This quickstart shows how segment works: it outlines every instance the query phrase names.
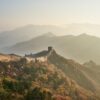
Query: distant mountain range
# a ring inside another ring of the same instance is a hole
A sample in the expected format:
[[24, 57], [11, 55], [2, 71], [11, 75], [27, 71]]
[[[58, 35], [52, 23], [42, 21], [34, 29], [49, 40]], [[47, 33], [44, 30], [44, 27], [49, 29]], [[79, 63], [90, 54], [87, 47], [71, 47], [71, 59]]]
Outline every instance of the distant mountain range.
[[13, 45], [19, 42], [25, 41], [38, 36], [44, 33], [52, 32], [56, 34], [63, 33], [65, 33], [63, 28], [57, 27], [59, 26], [47, 25], [25, 25], [27, 26], [20, 27], [15, 29], [11, 31], [7, 31], [0, 33], [0, 48]]
[[100, 25], [92, 24], [85, 23], [81, 24], [80, 24], [74, 23], [76, 24], [67, 24], [63, 26], [65, 27], [63, 27], [52, 25], [28, 25], [14, 29], [14, 30], [2, 32], [0, 34], [0, 48], [9, 46], [14, 45], [14, 44], [19, 42], [26, 41], [33, 38], [43, 34], [43, 33], [47, 33], [50, 32], [55, 34], [56, 35], [66, 35], [71, 34], [76, 35], [84, 33], [88, 33], [87, 34], [100, 36]]
[[[100, 29], [100, 25], [90, 24], [69, 24], [64, 27], [60, 27], [53, 25], [29, 25], [15, 29], [16, 30], [8, 31], [0, 33], [0, 51], [6, 53], [14, 53], [21, 54], [30, 53], [30, 52], [34, 53], [40, 50], [42, 50], [46, 47], [50, 45], [50, 46], [54, 46], [59, 53], [65, 57], [72, 58], [80, 62], [83, 62], [91, 60], [96, 61], [94, 62], [99, 63], [100, 55], [99, 53], [100, 49], [100, 38], [94, 36], [88, 35], [87, 34], [93, 34], [98, 35], [99, 37]], [[65, 35], [64, 37], [64, 34], [67, 34], [67, 35]], [[68, 34], [71, 34], [73, 35], [68, 35]], [[85, 34], [83, 34], [80, 33], [84, 33]], [[81, 35], [77, 35], [79, 34], [81, 34]]]
[[86, 35], [88, 34], [83, 34], [76, 36], [71, 35], [63, 36], [56, 36], [51, 33], [47, 33], [49, 34], [45, 34], [32, 39], [24, 42], [18, 43], [8, 48], [5, 48], [5, 52], [12, 53], [22, 54], [29, 53], [34, 53], [40, 50], [42, 50], [48, 46], [52, 46], [55, 47], [58, 52], [65, 57], [72, 58], [80, 62], [85, 62], [91, 60], [95, 61], [96, 63], [100, 63], [100, 52], [99, 54], [100, 48], [100, 38], [94, 36]]

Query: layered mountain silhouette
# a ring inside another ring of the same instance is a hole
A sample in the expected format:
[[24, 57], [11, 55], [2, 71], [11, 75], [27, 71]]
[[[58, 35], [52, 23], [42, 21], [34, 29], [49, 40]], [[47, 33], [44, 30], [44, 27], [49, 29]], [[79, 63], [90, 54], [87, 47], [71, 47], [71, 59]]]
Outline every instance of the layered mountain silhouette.
[[61, 36], [56, 36], [51, 33], [47, 33], [49, 34], [45, 34], [32, 39], [24, 42], [18, 43], [8, 48], [5, 48], [4, 52], [5, 51], [12, 53], [13, 51], [13, 53], [22, 54], [27, 53], [34, 52], [34, 53], [40, 50], [46, 49], [45, 48], [49, 45], [51, 45], [56, 48], [57, 51], [63, 56], [68, 58], [72, 58], [75, 59], [75, 60], [83, 63], [84, 62], [91, 60], [95, 61], [96, 63], [100, 63], [99, 58], [100, 60], [100, 52], [99, 54], [100, 48], [100, 38], [93, 36], [92, 36], [85, 34], [86, 33], [76, 36], [71, 35]]
[[70, 34], [77, 35], [83, 33], [87, 33], [91, 35], [94, 34], [97, 36], [100, 36], [99, 34], [100, 32], [100, 25], [85, 23], [81, 24], [77, 23], [72, 23], [74, 24], [66, 24], [65, 27], [63, 27], [52, 25], [28, 25], [14, 29], [14, 30], [2, 32], [0, 34], [0, 48], [7, 46], [10, 46], [15, 44], [16, 43], [28, 40], [37, 36], [42, 35], [40, 34], [51, 32], [56, 34], [54, 35], [59, 35]]
[[[93, 61], [92, 64], [90, 64], [86, 63], [83, 65], [80, 64], [71, 59], [66, 59], [58, 54], [52, 47], [49, 47], [48, 50], [45, 50], [35, 54], [33, 53], [25, 55], [24, 57], [13, 54], [8, 55], [0, 54], [2, 55], [9, 59], [9, 57], [13, 56], [14, 57], [10, 60], [6, 60], [6, 63], [4, 59], [0, 59], [0, 75], [1, 81], [0, 94], [1, 94], [5, 94], [3, 96], [1, 95], [0, 96], [2, 98], [5, 100], [13, 100], [14, 96], [17, 100], [21, 99], [28, 100], [34, 99], [35, 100], [39, 99], [40, 100], [65, 100], [99, 100], [99, 98], [98, 96], [100, 92], [96, 92], [100, 90], [96, 88], [98, 86], [92, 82], [92, 77], [85, 69], [87, 70], [87, 68], [95, 66], [94, 65]], [[15, 59], [15, 57], [17, 57], [20, 59]], [[88, 70], [92, 71], [89, 69], [88, 69]], [[92, 65], [93, 64], [93, 66], [90, 65]]]
[[20, 27], [10, 31], [5, 31], [1, 33], [0, 34], [0, 48], [1, 48], [13, 45], [19, 42], [25, 41], [38, 36], [44, 33], [52, 32], [56, 34], [62, 33], [66, 33], [62, 31], [64, 31], [63, 28], [57, 27], [59, 26], [49, 25], [25, 25], [27, 26]]

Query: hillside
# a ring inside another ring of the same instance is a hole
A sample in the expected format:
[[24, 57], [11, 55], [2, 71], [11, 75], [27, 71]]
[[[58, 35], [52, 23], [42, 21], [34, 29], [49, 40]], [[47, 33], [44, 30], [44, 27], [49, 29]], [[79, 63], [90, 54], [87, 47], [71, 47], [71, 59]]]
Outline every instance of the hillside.
[[83, 34], [76, 36], [71, 35], [63, 36], [50, 36], [49, 34], [45, 34], [43, 35], [42, 35], [38, 37], [31, 39], [31, 40], [19, 43], [9, 48], [6, 48], [5, 51], [10, 52], [16, 53], [19, 54], [23, 54], [27, 53], [34, 52], [34, 53], [40, 50], [46, 49], [45, 48], [49, 45], [51, 45], [56, 48], [57, 51], [63, 56], [67, 58], [71, 58], [76, 60], [77, 61], [82, 63], [87, 61], [92, 60], [96, 62], [96, 63], [100, 63], [99, 58], [100, 60], [100, 52], [99, 54], [100, 48], [100, 38], [94, 36], [86, 35], [88, 34]]
[[89, 78], [82, 72], [82, 68], [85, 66], [82, 66], [82, 65], [78, 63], [73, 60], [69, 59], [66, 59], [60, 56], [55, 52], [53, 52], [49, 58], [49, 61], [62, 70], [63, 70], [64, 73], [72, 79], [76, 81], [79, 85], [89, 90], [94, 91], [95, 91], [95, 87], [94, 86], [90, 80], [91, 79], [87, 79]]
[[93, 82], [96, 86], [99, 91], [98, 92], [99, 94], [100, 90], [100, 65], [98, 65], [94, 62], [92, 61], [90, 61], [83, 64], [85, 67], [81, 70], [85, 71], [83, 72], [86, 73], [88, 76]]
[[6, 54], [0, 54], [0, 61], [3, 62], [15, 61], [19, 61], [21, 58], [22, 57], [14, 54], [8, 54], [10, 55]]
[[30, 61], [26, 59], [32, 59], [29, 57], [21, 57], [20, 60], [10, 61], [5, 62], [3, 61], [0, 62], [0, 86], [0, 98], [2, 98], [2, 100], [13, 100], [14, 97], [17, 100], [38, 100], [36, 99], [43, 100], [99, 100], [99, 99], [96, 94], [95, 86], [94, 85], [86, 76], [82, 71], [82, 65], [72, 60], [63, 58], [63, 57], [57, 54], [55, 50], [50, 48], [48, 53], [51, 52], [49, 55], [47, 53], [47, 60], [45, 61], [40, 62], [39, 60], [42, 52], [35, 54], [35, 58], [37, 54], [39, 58], [39, 59], [35, 61], [33, 60]]

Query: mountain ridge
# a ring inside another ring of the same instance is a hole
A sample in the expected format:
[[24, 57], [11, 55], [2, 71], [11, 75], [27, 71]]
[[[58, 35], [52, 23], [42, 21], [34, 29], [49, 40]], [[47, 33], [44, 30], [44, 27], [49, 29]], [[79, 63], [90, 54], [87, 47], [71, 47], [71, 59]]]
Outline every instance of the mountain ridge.
[[71, 35], [61, 36], [54, 36], [50, 37], [45, 34], [46, 35], [42, 35], [27, 41], [19, 43], [8, 48], [4, 48], [6, 49], [5, 52], [7, 51], [10, 52], [21, 54], [27, 53], [34, 52], [45, 49], [48, 45], [52, 45], [62, 56], [75, 59], [75, 60], [80, 62], [82, 63], [87, 61], [92, 60], [99, 64], [99, 59], [100, 55], [99, 53], [100, 47], [99, 42], [100, 44], [100, 38], [98, 37], [92, 36], [85, 34], [80, 35], [76, 36]]
[[0, 41], [1, 45], [0, 43], [1, 47], [0, 48], [10, 46], [16, 44], [14, 43], [22, 42], [28, 40], [29, 40], [34, 37], [38, 36], [44, 33], [51, 32], [56, 34], [57, 35], [63, 35], [67, 34], [65, 35], [69, 34], [78, 35], [82, 33], [87, 33], [91, 35], [94, 35], [95, 32], [95, 36], [100, 36], [99, 34], [100, 32], [100, 25], [92, 24], [82, 23], [84, 24], [75, 23], [73, 24], [68, 24], [64, 26], [66, 27], [63, 27], [55, 25], [33, 25], [31, 24], [20, 27], [12, 30], [6, 31], [1, 32], [0, 35]]

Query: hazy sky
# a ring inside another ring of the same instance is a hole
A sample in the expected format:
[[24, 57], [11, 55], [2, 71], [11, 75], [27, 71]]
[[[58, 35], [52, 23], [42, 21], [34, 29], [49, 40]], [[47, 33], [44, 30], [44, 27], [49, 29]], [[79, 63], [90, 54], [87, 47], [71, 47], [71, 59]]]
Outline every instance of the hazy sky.
[[62, 25], [70, 23], [87, 23], [100, 24], [100, 0], [0, 0], [0, 30], [3, 30], [12, 28], [25, 25], [28, 24], [51, 24]]

